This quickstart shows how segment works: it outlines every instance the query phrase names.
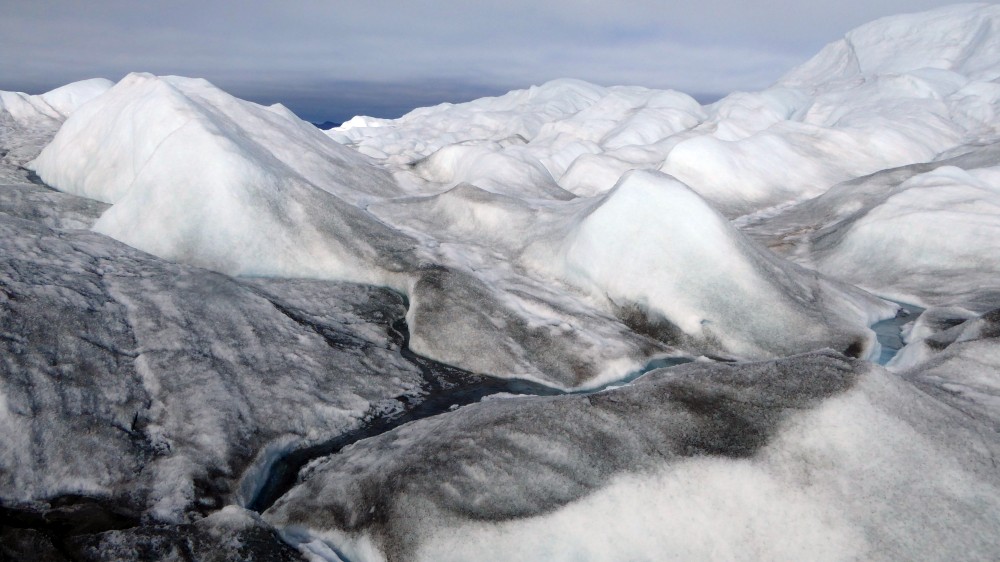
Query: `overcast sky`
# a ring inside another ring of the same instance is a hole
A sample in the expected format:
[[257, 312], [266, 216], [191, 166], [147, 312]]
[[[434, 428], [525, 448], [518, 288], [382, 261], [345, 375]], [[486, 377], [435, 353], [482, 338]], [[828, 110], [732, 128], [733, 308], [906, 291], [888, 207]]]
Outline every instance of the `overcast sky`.
[[878, 17], [951, 4], [941, 0], [775, 0], [613, 1], [511, 0], [484, 2], [470, 0], [400, 1], [362, 0], [211, 1], [79, 0], [0, 0], [0, 90], [40, 92], [79, 79], [101, 76], [116, 80], [131, 71], [204, 77], [237, 96], [265, 103], [282, 102], [305, 119], [341, 121], [355, 114], [395, 117], [414, 107], [496, 94], [561, 77], [580, 78], [604, 85], [629, 84], [682, 90], [706, 101], [732, 91], [761, 89], [850, 29]]

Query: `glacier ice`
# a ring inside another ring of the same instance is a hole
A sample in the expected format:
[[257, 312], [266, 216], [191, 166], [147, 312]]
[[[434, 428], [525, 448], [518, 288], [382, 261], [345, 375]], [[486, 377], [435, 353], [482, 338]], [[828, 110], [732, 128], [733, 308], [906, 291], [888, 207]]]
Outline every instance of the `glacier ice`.
[[64, 120], [79, 107], [109, 89], [114, 84], [107, 79], [92, 79], [69, 84], [40, 95], [30, 95], [20, 92], [0, 91], [0, 183], [19, 182], [24, 178], [19, 169], [24, 163], [33, 158], [44, 145], [49, 142]]
[[1000, 157], [1000, 142], [990, 141], [960, 147], [957, 155], [947, 154], [934, 161], [882, 171], [837, 185], [816, 198], [781, 209], [771, 216], [745, 219], [744, 230], [794, 260], [894, 300], [929, 306], [960, 306], [980, 312], [995, 306], [1000, 293], [997, 274], [1000, 270], [1000, 249], [997, 245], [1000, 210], [996, 163]]
[[[411, 189], [427, 190], [427, 179], [438, 179], [447, 187], [468, 180], [487, 190], [524, 192], [522, 181], [498, 186], [489, 174], [506, 175], [480, 153], [489, 150], [495, 160], [515, 161], [525, 170], [544, 166], [557, 187], [587, 197], [612, 189], [623, 172], [633, 168], [659, 169], [681, 180], [730, 217], [786, 202], [817, 196], [837, 183], [888, 168], [928, 161], [943, 152], [998, 132], [996, 120], [1000, 90], [994, 80], [1000, 73], [994, 29], [1000, 14], [995, 6], [974, 5], [954, 7], [874, 22], [853, 31], [762, 92], [738, 92], [704, 108], [683, 94], [624, 87], [604, 88], [564, 79], [498, 97], [416, 110], [397, 120], [355, 119], [327, 133], [333, 138], [384, 160]], [[462, 174], [439, 174], [429, 178], [413, 172], [424, 159], [468, 145], [477, 145], [476, 155], [452, 154], [448, 161]]]
[[[319, 131], [282, 113], [234, 98], [202, 80], [132, 74], [71, 117], [30, 166], [45, 181], [63, 190], [113, 204], [94, 225], [94, 230], [161, 257], [232, 274], [330, 279], [386, 285], [406, 294], [411, 304], [408, 319], [414, 351], [477, 372], [542, 381], [563, 388], [598, 386], [637, 369], [655, 355], [679, 351], [765, 358], [831, 346], [861, 357], [875, 352], [874, 334], [866, 327], [892, 310], [850, 288], [821, 280], [811, 273], [785, 265], [754, 248], [693, 192], [665, 200], [668, 182], [633, 193], [643, 181], [626, 182], [611, 195], [588, 202], [556, 186], [543, 164], [515, 156], [522, 143], [454, 144], [439, 148], [410, 167], [427, 185], [456, 186], [433, 196], [438, 216], [412, 216], [423, 188], [394, 178], [368, 158], [331, 141]], [[566, 81], [480, 103], [496, 114], [483, 122], [495, 128], [511, 112], [531, 118], [502, 130], [501, 135], [532, 136], [545, 133], [547, 119], [605, 105], [602, 89]], [[614, 280], [583, 264], [622, 252], [622, 238], [644, 198], [659, 194], [656, 204], [667, 228], [636, 245], [644, 254], [616, 262]], [[608, 94], [655, 111], [691, 104], [689, 99], [673, 93], [628, 89]], [[592, 298], [575, 299], [546, 289], [553, 279], [590, 294]], [[768, 318], [734, 310], [732, 304], [771, 302]], [[646, 138], [628, 124], [611, 128], [614, 138]], [[601, 248], [581, 240], [617, 231]], [[520, 221], [524, 230], [510, 231], [507, 220]], [[445, 230], [454, 236], [447, 247], [440, 242]], [[660, 326], [636, 335], [638, 324]], [[705, 225], [695, 225], [694, 216], [709, 217]], [[463, 169], [461, 162], [475, 162], [475, 169]], [[594, 349], [579, 361], [580, 349]], [[723, 283], [699, 284], [710, 277]], [[596, 344], [611, 338], [618, 344]]]
[[[905, 379], [870, 364], [849, 361], [833, 353], [817, 353], [762, 363], [730, 365], [696, 363], [649, 373], [631, 385], [590, 395], [494, 400], [441, 415], [359, 443], [307, 468], [301, 483], [263, 515], [295, 543], [329, 543], [352, 560], [440, 560], [536, 558], [554, 560], [657, 559], [668, 553], [679, 558], [774, 559], [944, 559], [958, 551], [979, 559], [998, 549], [995, 521], [1000, 512], [1000, 479], [991, 461], [999, 448], [990, 419], [950, 408]], [[965, 376], [961, 365], [924, 372], [942, 377], [942, 388]], [[995, 371], [978, 366], [973, 372], [995, 382]]]
[[384, 171], [368, 163], [366, 158], [330, 142], [318, 129], [278, 111], [233, 98], [202, 80], [132, 74], [71, 117], [36, 159], [28, 164], [44, 181], [68, 192], [114, 204], [95, 225], [95, 230], [157, 255], [233, 274], [328, 277], [399, 287], [391, 273], [411, 258], [407, 238], [390, 231], [348, 201], [393, 192], [395, 185]]
[[10, 117], [14, 123], [23, 127], [37, 126], [50, 121], [62, 122], [81, 106], [112, 87], [113, 82], [102, 78], [96, 78], [76, 82], [60, 87], [40, 95], [30, 95], [19, 92], [0, 91], [0, 113]]
[[[604, 296], [619, 308], [634, 309], [642, 324], [669, 332], [663, 339], [693, 340], [708, 353], [732, 354], [743, 357], [765, 357], [831, 347], [861, 358], [878, 353], [874, 335], [867, 327], [879, 319], [894, 313], [896, 308], [843, 284], [838, 284], [774, 256], [737, 231], [727, 220], [684, 184], [660, 173], [635, 171], [624, 175], [618, 185], [575, 220], [566, 235], [561, 233], [552, 255], [537, 249], [533, 259], [551, 265], [564, 279]], [[767, 303], [768, 315], [757, 314], [762, 303]]]
[[[862, 26], [761, 92], [737, 92], [705, 107], [683, 93], [561, 79], [493, 98], [419, 109], [396, 120], [360, 116], [324, 134], [279, 105], [266, 107], [237, 99], [203, 80], [132, 73], [117, 83], [92, 79], [39, 95], [0, 92], [0, 434], [0, 557], [98, 560], [144, 558], [381, 560], [386, 559], [734, 559], [993, 559], [1000, 552], [998, 450], [1000, 169], [998, 7], [979, 3], [884, 19]], [[902, 350], [883, 368], [872, 364], [887, 333]]]
[[288, 280], [239, 281], [203, 270], [167, 263], [88, 231], [62, 232], [0, 214], [3, 252], [0, 274], [4, 289], [0, 322], [4, 334], [2, 368], [6, 375], [0, 383], [0, 424], [6, 437], [0, 444], [0, 489], [6, 501], [29, 501], [64, 494], [96, 494], [116, 498], [167, 521], [182, 519], [201, 502], [234, 501], [237, 480], [265, 444], [280, 440], [288, 447], [306, 445], [355, 427], [369, 410], [398, 404], [396, 397], [419, 392], [423, 379], [418, 368], [401, 357], [387, 325], [406, 312], [400, 295], [373, 287]]

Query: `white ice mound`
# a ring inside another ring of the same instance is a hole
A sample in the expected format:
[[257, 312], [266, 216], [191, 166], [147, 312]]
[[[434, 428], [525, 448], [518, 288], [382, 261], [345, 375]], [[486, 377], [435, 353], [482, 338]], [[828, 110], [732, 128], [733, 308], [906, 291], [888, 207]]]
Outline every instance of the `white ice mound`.
[[96, 78], [72, 83], [39, 95], [30, 95], [19, 92], [0, 91], [0, 113], [7, 112], [18, 125], [25, 126], [48, 120], [62, 121], [82, 105], [111, 88], [113, 83], [107, 79]]
[[[821, 271], [899, 300], [927, 305], [964, 301], [972, 308], [995, 305], [1000, 289], [1000, 167], [965, 170], [952, 166], [942, 166], [928, 172], [916, 175], [883, 193], [881, 199], [870, 202], [841, 223], [816, 234], [812, 243], [812, 256]], [[855, 191], [861, 191], [865, 184], [860, 184]]]
[[297, 119], [281, 107], [269, 108], [234, 98], [203, 80], [132, 73], [96, 100], [74, 113], [38, 157], [30, 165], [46, 183], [64, 191], [114, 204], [95, 225], [94, 230], [161, 257], [205, 267], [230, 274], [252, 274], [339, 279], [401, 286], [385, 277], [385, 270], [397, 271], [412, 245], [353, 204], [366, 199], [396, 192], [392, 178], [366, 158], [333, 142], [316, 128]]
[[675, 332], [662, 338], [690, 338], [720, 352], [755, 358], [783, 355], [830, 346], [862, 358], [876, 352], [875, 335], [866, 327], [894, 310], [892, 306], [845, 285], [833, 282], [771, 254], [735, 229], [729, 222], [683, 183], [660, 173], [635, 171], [625, 175], [614, 190], [577, 218], [551, 259], [542, 251], [535, 255], [538, 268], [553, 267], [564, 280], [609, 299], [624, 317], [658, 331]]
[[[855, 30], [765, 91], [735, 93], [705, 108], [684, 94], [631, 87], [601, 87], [563, 79], [498, 97], [420, 109], [395, 120], [356, 119], [329, 134], [339, 141], [387, 162], [413, 194], [439, 193], [463, 181], [501, 194], [550, 196], [554, 186], [580, 196], [596, 196], [612, 188], [623, 173], [632, 169], [657, 169], [679, 178], [727, 216], [739, 216], [771, 206], [818, 196], [835, 184], [887, 168], [930, 161], [946, 150], [1000, 133], [1000, 35], [994, 32], [1000, 19], [1000, 6], [982, 4], [958, 6], [881, 20]], [[408, 166], [441, 151], [432, 174]]]
[[854, 30], [763, 92], [734, 94], [708, 108], [711, 116], [702, 128], [706, 133], [680, 143], [667, 157], [660, 169], [681, 179], [727, 214], [737, 215], [786, 201], [816, 196], [837, 183], [883, 169], [927, 161], [956, 146], [997, 133], [1000, 96], [1000, 35], [993, 31], [1000, 26], [1000, 6], [980, 4], [949, 7], [923, 13], [885, 18]]
[[997, 78], [1000, 37], [996, 32], [1000, 23], [1000, 6], [979, 3], [950, 6], [930, 11], [882, 18], [851, 31], [842, 39], [828, 45], [810, 61], [789, 73], [780, 81], [784, 84], [809, 86], [837, 79], [873, 74], [900, 74], [927, 69], [936, 69], [956, 72], [977, 80], [990, 81]]
[[[398, 119], [386, 120], [358, 117], [327, 133], [339, 142], [355, 146], [360, 152], [383, 159], [405, 178], [412, 172], [415, 177], [411, 188], [424, 193], [436, 193], [465, 181], [492, 192], [516, 196], [563, 199], [570, 194], [589, 195], [608, 190], [624, 170], [635, 167], [638, 160], [652, 162], [654, 167], [663, 161], [664, 149], [647, 147], [697, 125], [705, 118], [699, 104], [690, 96], [678, 92], [621, 86], [606, 88], [576, 80], [562, 79], [497, 97], [418, 109]], [[607, 154], [608, 160], [587, 160], [590, 156]], [[419, 189], [429, 182], [430, 189]]]
[[517, 136], [527, 140], [535, 137], [545, 124], [571, 116], [592, 104], [604, 94], [605, 88], [577, 80], [561, 79], [523, 90], [515, 90], [498, 97], [488, 97], [461, 104], [444, 103], [436, 106], [417, 109], [396, 120], [382, 120], [360, 117], [351, 120], [340, 127], [332, 129], [327, 134], [341, 142], [351, 143], [387, 154], [397, 154], [409, 161], [424, 157], [447, 145], [472, 140], [500, 140]]
[[[189, 158], [203, 150], [211, 151], [203, 160], [209, 162], [208, 156], [220, 156], [223, 162], [234, 159], [257, 162], [256, 167], [278, 169], [286, 176], [296, 176], [323, 189], [349, 199], [391, 194], [396, 191], [393, 182], [361, 155], [343, 149], [309, 124], [296, 119], [282, 105], [270, 108], [235, 98], [201, 79], [133, 73], [123, 79], [100, 99], [64, 125], [54, 140], [33, 163], [34, 169], [47, 183], [65, 191], [114, 204], [136, 185], [148, 179], [139, 177], [144, 168], [162, 162], [194, 168]], [[236, 172], [240, 169], [214, 165], [221, 172]], [[199, 145], [183, 150], [185, 143], [193, 140]]]

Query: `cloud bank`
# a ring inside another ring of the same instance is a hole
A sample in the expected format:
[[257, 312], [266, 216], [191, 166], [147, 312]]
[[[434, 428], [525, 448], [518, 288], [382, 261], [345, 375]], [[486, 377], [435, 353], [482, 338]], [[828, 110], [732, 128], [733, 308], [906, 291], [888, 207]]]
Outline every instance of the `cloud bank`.
[[733, 0], [706, 0], [696, 3], [644, 1], [619, 2], [510, 0], [502, 3], [473, 3], [448, 0], [413, 2], [334, 2], [314, 0], [280, 3], [251, 0], [239, 2], [142, 2], [115, 0], [89, 4], [64, 0], [24, 2], [5, 0], [0, 6], [1, 89], [39, 92], [74, 80], [98, 76], [116, 79], [131, 71], [201, 76], [240, 96], [263, 102], [281, 101], [308, 119], [343, 119], [360, 112], [394, 117], [412, 107], [447, 101], [461, 101], [563, 77], [574, 77], [605, 85], [630, 84], [676, 89], [710, 98], [733, 90], [762, 88], [850, 28], [880, 16], [921, 10], [950, 3], [942, 0], [847, 0], [744, 2]]

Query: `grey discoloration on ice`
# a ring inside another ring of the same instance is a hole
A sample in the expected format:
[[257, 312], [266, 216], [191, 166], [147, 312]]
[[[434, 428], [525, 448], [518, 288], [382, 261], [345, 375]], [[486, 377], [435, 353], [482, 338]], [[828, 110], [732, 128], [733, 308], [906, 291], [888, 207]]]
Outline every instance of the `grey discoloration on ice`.
[[[903, 334], [906, 344], [887, 366], [891, 369], [902, 372], [913, 370], [914, 367], [920, 366], [943, 351], [947, 351], [955, 344], [977, 340], [996, 341], [1000, 334], [1000, 309], [996, 309], [980, 315], [958, 307], [929, 308], [913, 322], [906, 326]], [[983, 358], [988, 358], [990, 353]]]
[[[1000, 431], [1000, 308], [952, 328], [911, 344], [927, 346], [932, 350], [924, 361], [901, 371], [901, 375], [916, 382], [943, 401], [973, 417], [991, 420], [992, 430], [983, 434], [982, 440], [994, 440], [996, 432]], [[1000, 470], [1000, 459], [993, 458], [993, 467]]]
[[618, 473], [646, 471], [693, 456], [712, 455], [746, 459], [767, 443], [788, 411], [809, 407], [850, 387], [864, 367], [831, 353], [803, 356], [795, 360], [735, 366], [692, 364], [649, 373], [628, 386], [590, 395], [491, 401], [410, 425], [353, 446], [341, 453], [309, 467], [301, 483], [265, 514], [277, 526], [366, 533], [375, 536], [391, 559], [405, 559], [431, 527], [451, 518], [496, 521], [543, 515], [601, 488]]
[[[611, 359], [617, 354], [637, 359], [671, 351], [664, 343], [632, 332], [610, 315], [585, 310], [582, 314], [574, 315], [573, 310], [584, 307], [560, 308], [560, 300], [542, 300], [536, 288], [529, 285], [519, 294], [516, 289], [501, 296], [475, 277], [459, 270], [437, 267], [424, 270], [411, 290], [412, 307], [406, 318], [411, 330], [411, 347], [416, 351], [446, 363], [489, 374], [520, 373], [543, 382], [554, 381], [565, 388], [576, 388], [614, 380], [608, 373], [600, 373], [590, 358], [601, 355]], [[565, 318], [565, 323], [544, 322], [532, 323], [531, 317], [515, 308], [520, 302], [535, 310], [546, 310], [550, 318]], [[631, 363], [621, 362], [618, 377], [635, 368]], [[606, 341], [595, 337], [595, 333], [606, 336]]]
[[[736, 555], [749, 549], [766, 557], [822, 556], [837, 560], [839, 555], [882, 560], [917, 557], [944, 559], [959, 549], [981, 559], [1000, 547], [992, 530], [1000, 513], [1000, 480], [993, 460], [1000, 451], [989, 417], [957, 410], [885, 370], [831, 353], [818, 353], [763, 363], [729, 365], [696, 363], [650, 373], [629, 386], [590, 395], [489, 401], [410, 425], [360, 443], [309, 467], [301, 483], [264, 515], [293, 541], [312, 545], [325, 541], [356, 560], [500, 559], [544, 552], [549, 559], [648, 558], [664, 551], [694, 555], [710, 540], [712, 552]], [[746, 486], [773, 488], [766, 500], [748, 495]], [[978, 367], [979, 376], [989, 376], [990, 368]], [[955, 370], [943, 370], [952, 382]]]
[[[875, 338], [867, 325], [892, 313], [892, 307], [855, 289], [828, 282], [767, 255], [743, 239], [702, 197], [668, 175], [628, 172], [607, 196], [581, 200], [554, 186], [544, 166], [527, 155], [495, 154], [530, 144], [460, 140], [407, 168], [423, 180], [390, 175], [385, 166], [345, 147], [289, 115], [232, 97], [204, 80], [132, 74], [73, 114], [29, 167], [58, 189], [112, 203], [94, 225], [94, 230], [165, 259], [200, 266], [227, 274], [351, 281], [392, 287], [408, 296], [413, 350], [436, 360], [499, 377], [530, 378], [563, 389], [598, 387], [640, 368], [654, 356], [711, 353], [744, 358], [768, 358], [831, 346], [864, 358], [874, 352]], [[694, 125], [683, 115], [700, 111], [690, 98], [676, 93], [627, 88], [613, 91], [568, 80], [496, 100], [501, 108], [524, 97], [525, 111], [608, 119], [585, 110], [595, 103], [629, 121], [631, 113], [602, 96], [645, 105], [643, 121], [664, 117], [667, 123], [650, 129], [637, 122], [611, 135], [639, 141]], [[659, 342], [632, 330], [615, 313], [626, 307], [639, 308], [676, 326], [687, 336]], [[542, 134], [548, 119], [528, 114], [522, 131], [510, 131], [506, 137]], [[766, 316], [747, 303], [768, 303]], [[517, 112], [498, 108], [494, 119]], [[470, 153], [479, 164], [465, 169]]]
[[[881, 20], [852, 32], [766, 91], [734, 94], [704, 108], [682, 93], [563, 80], [471, 103], [420, 109], [397, 120], [355, 119], [325, 136], [280, 106], [264, 107], [234, 98], [203, 80], [134, 74], [115, 85], [95, 79], [36, 96], [0, 91], [0, 435], [0, 557], [58, 560], [145, 559], [288, 560], [300, 554], [329, 560], [650, 559], [995, 559], [1000, 551], [1000, 381], [1000, 170], [999, 7], [982, 4]], [[864, 291], [929, 308], [898, 332], [906, 345], [885, 369], [848, 356], [873, 357], [877, 347], [870, 326], [896, 308]], [[652, 357], [688, 365], [653, 370]]]
[[297, 551], [280, 540], [275, 530], [264, 522], [256, 514], [230, 506], [196, 522], [178, 525], [156, 524], [109, 530], [99, 533], [65, 534], [50, 530], [0, 528], [0, 558], [7, 560], [31, 560], [41, 562], [94, 562], [112, 560], [131, 560], [239, 562], [249, 560], [264, 562], [291, 562], [303, 559]]
[[[388, 290], [353, 285], [284, 280], [243, 282], [192, 267], [169, 264], [93, 233], [58, 231], [4, 214], [0, 218], [5, 258], [2, 262], [3, 310], [3, 422], [13, 439], [5, 441], [3, 490], [8, 499], [27, 499], [80, 491], [117, 496], [127, 491], [127, 498], [167, 519], [180, 517], [203, 501], [218, 502], [231, 497], [233, 483], [261, 447], [273, 440], [290, 436], [304, 444], [353, 428], [369, 408], [417, 390], [422, 379], [417, 368], [401, 358], [388, 326], [406, 312], [402, 298]], [[94, 427], [79, 434], [81, 420]]]
[[[930, 162], [910, 165], [876, 173], [837, 185], [818, 197], [757, 218], [747, 217], [739, 221], [742, 229], [786, 257], [891, 298], [942, 306], [961, 306], [981, 313], [1000, 304], [1000, 285], [997, 280], [1000, 269], [993, 243], [998, 228], [994, 213], [1000, 203], [1000, 192], [977, 183], [978, 177], [960, 174], [959, 169], [981, 176], [1000, 166], [1000, 143], [993, 138], [961, 146]], [[859, 231], [859, 225], [866, 224], [883, 221], [882, 230]], [[941, 199], [929, 199], [920, 205], [918, 197], [936, 196]], [[924, 248], [915, 255], [913, 246]], [[907, 214], [916, 217], [907, 224]]]
[[0, 445], [0, 489], [5, 502], [30, 502], [66, 494], [87, 494], [111, 499], [138, 513], [148, 510], [160, 519], [181, 520], [233, 500], [237, 481], [259, 450], [274, 440], [289, 449], [331, 437], [356, 426], [369, 409], [393, 410], [396, 396], [417, 392], [423, 379], [418, 368], [402, 358], [391, 324], [406, 313], [404, 298], [390, 290], [348, 284], [288, 280], [238, 280], [196, 268], [172, 264], [85, 230], [107, 206], [33, 184], [19, 165], [33, 156], [55, 131], [36, 126], [37, 137], [14, 134], [4, 140], [5, 171], [16, 183], [0, 186], [0, 287], [2, 291], [0, 382], [0, 424], [6, 437]]
[[105, 204], [95, 201], [77, 197], [67, 196], [48, 187], [32, 183], [18, 183], [0, 186], [0, 209], [7, 215], [42, 224], [51, 228], [67, 230], [84, 230], [90, 228], [107, 208]]

